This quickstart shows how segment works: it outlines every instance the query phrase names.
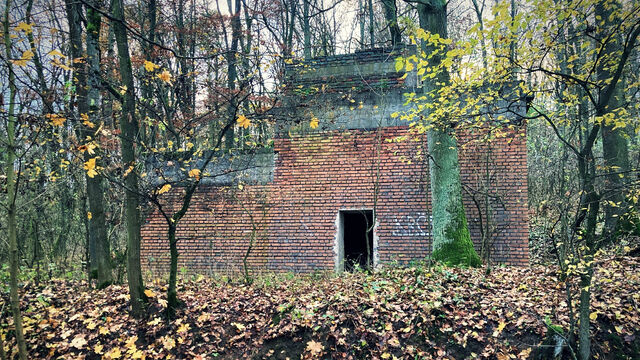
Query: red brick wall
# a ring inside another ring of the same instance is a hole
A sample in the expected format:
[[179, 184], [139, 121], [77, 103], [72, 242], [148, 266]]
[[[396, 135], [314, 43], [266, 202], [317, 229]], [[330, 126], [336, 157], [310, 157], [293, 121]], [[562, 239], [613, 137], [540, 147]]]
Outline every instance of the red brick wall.
[[[335, 260], [336, 219], [340, 210], [373, 208], [376, 178], [378, 183], [376, 236], [378, 256], [381, 263], [397, 262], [404, 263], [427, 256], [430, 252], [430, 233], [428, 183], [428, 165], [421, 155], [422, 139], [392, 140], [407, 134], [407, 127], [391, 127], [374, 130], [335, 131], [275, 140], [276, 164], [273, 181], [268, 184], [239, 187], [201, 187], [194, 198], [191, 208], [178, 227], [179, 265], [200, 272], [227, 269], [234, 271], [240, 270], [255, 224], [256, 242], [248, 260], [252, 269], [306, 271], [334, 269]], [[491, 146], [492, 195], [499, 195], [502, 204], [495, 203], [494, 216], [498, 228], [492, 250], [493, 260], [510, 264], [526, 264], [528, 260], [528, 245], [526, 139], [522, 130], [494, 141]], [[482, 184], [486, 158], [486, 146], [470, 141], [471, 135], [461, 138], [460, 162], [463, 182], [469, 191], [464, 197], [472, 238], [480, 251], [479, 215], [471, 195]], [[144, 266], [155, 271], [166, 271], [168, 264], [168, 247], [164, 220], [156, 211], [148, 216], [143, 229], [142, 257]], [[173, 190], [164, 200], [170, 203], [175, 199], [178, 190]]]

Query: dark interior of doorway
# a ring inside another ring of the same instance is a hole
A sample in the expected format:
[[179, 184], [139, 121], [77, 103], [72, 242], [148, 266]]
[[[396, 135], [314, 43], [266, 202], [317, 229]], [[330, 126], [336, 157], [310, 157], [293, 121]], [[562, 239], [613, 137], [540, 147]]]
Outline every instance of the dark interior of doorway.
[[[373, 267], [373, 212], [370, 210], [357, 210], [355, 211], [343, 211], [343, 237], [345, 264], [345, 271], [353, 271], [356, 267], [369, 270]], [[367, 240], [369, 245], [369, 250], [367, 254]]]

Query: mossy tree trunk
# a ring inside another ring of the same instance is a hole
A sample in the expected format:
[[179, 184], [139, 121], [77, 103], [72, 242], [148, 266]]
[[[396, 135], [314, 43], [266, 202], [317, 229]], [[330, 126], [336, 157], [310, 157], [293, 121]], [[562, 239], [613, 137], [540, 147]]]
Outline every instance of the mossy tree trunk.
[[[616, 128], [615, 123], [603, 122], [601, 132], [604, 164], [606, 168], [605, 185], [606, 198], [602, 205], [605, 213], [605, 220], [603, 232], [605, 243], [610, 243], [614, 241], [620, 218], [628, 211], [625, 199], [625, 188], [629, 182], [628, 178], [630, 169], [628, 144], [625, 134], [625, 128]], [[601, 30], [598, 34], [599, 40], [606, 44], [602, 51], [604, 55], [597, 70], [599, 80], [603, 82], [612, 77], [610, 68], [614, 68], [621, 50], [621, 36], [613, 33], [620, 25], [620, 19], [614, 14], [620, 11], [620, 2], [613, 1], [608, 4], [598, 3], [595, 8], [595, 15], [603, 19]], [[621, 78], [618, 85], [614, 88], [607, 106], [597, 109], [597, 115], [601, 116], [607, 113], [618, 111], [624, 104], [623, 78]]]
[[[444, 122], [436, 124], [429, 132], [427, 136], [429, 153], [431, 157], [429, 162], [431, 193], [433, 242], [432, 251], [432, 258], [450, 265], [458, 265], [479, 266], [481, 261], [475, 250], [471, 241], [462, 200], [462, 191], [457, 146], [454, 130], [450, 124]], [[421, 0], [418, 4], [418, 11], [421, 28], [433, 34], [437, 34], [443, 38], [447, 38], [447, 25], [446, 2], [442, 0]], [[426, 79], [423, 83], [424, 94], [434, 94], [442, 84], [448, 84], [450, 80], [448, 72], [442, 70], [432, 79]], [[440, 56], [433, 56], [430, 61], [432, 66], [437, 67], [441, 62]], [[428, 54], [433, 51], [428, 44], [423, 43], [423, 50]]]

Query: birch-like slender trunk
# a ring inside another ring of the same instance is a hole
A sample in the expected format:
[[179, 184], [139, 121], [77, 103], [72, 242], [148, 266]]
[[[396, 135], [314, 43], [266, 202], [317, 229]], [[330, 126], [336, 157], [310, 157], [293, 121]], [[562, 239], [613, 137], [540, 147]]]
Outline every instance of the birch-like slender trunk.
[[[19, 264], [19, 256], [17, 238], [17, 223], [16, 219], [17, 205], [16, 207], [18, 174], [20, 169], [16, 170], [14, 167], [16, 160], [16, 140], [15, 133], [17, 120], [15, 116], [15, 104], [17, 92], [17, 88], [15, 84], [15, 75], [11, 62], [7, 61], [9, 88], [9, 104], [7, 117], [6, 158], [6, 180], [7, 198], [6, 202], [7, 212], [7, 228], [9, 245], [10, 279], [9, 283], [10, 289], [10, 304], [13, 316], [16, 340], [18, 347], [18, 355], [21, 360], [27, 359], [27, 354], [20, 305], [20, 299], [18, 286]], [[9, 30], [9, 10], [12, 4], [10, 0], [6, 0], [5, 7], [3, 30], [6, 54], [6, 59], [12, 59], [12, 47]]]

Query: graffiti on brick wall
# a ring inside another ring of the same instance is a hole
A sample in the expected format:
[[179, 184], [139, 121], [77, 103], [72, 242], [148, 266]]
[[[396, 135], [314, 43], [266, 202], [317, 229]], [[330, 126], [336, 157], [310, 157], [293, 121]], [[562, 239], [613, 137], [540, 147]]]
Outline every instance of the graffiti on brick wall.
[[393, 217], [391, 222], [393, 223], [392, 235], [397, 236], [428, 236], [430, 235], [429, 231], [430, 227], [431, 216], [427, 216], [427, 214], [423, 212], [415, 212], [409, 214]]

